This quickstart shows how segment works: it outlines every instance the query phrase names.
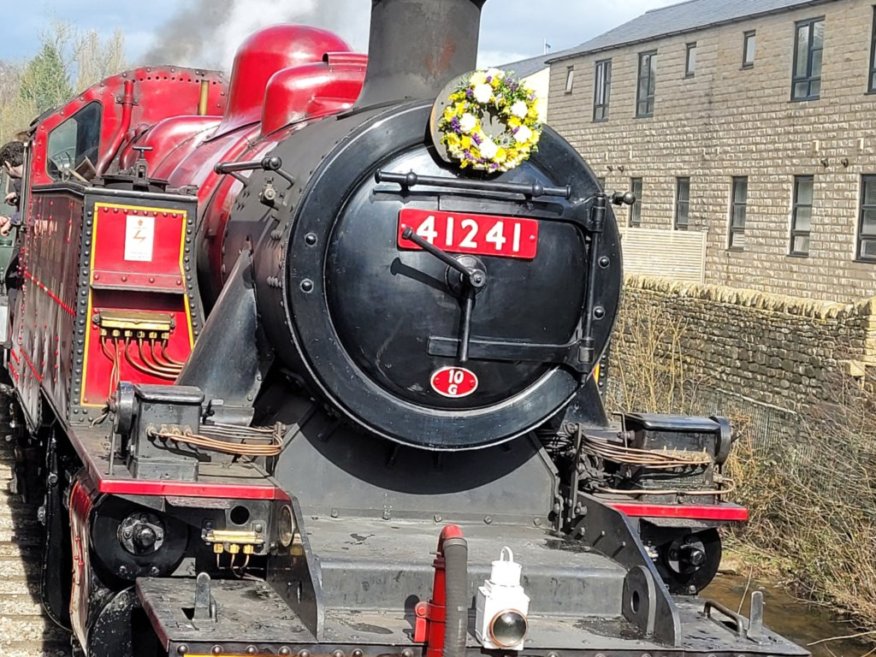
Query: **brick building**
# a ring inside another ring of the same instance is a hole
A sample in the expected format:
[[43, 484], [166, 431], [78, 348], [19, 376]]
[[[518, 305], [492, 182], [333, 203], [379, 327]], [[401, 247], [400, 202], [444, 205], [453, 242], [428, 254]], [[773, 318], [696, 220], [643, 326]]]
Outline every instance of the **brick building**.
[[631, 271], [670, 273], [683, 262], [700, 266], [699, 278], [705, 282], [822, 299], [846, 299], [876, 295], [876, 8], [872, 0], [692, 0], [648, 13], [550, 60], [551, 72], [548, 121], [579, 149], [609, 189], [634, 189], [641, 201], [630, 210], [619, 210], [625, 229], [625, 257]]

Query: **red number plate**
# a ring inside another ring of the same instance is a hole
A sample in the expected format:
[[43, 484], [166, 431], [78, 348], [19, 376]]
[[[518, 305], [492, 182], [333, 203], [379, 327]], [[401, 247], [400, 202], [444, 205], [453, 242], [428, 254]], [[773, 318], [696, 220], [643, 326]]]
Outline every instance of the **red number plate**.
[[403, 230], [408, 226], [420, 237], [446, 252], [527, 259], [536, 258], [539, 222], [533, 219], [477, 214], [460, 213], [404, 208], [399, 213], [397, 245], [402, 249], [419, 250], [419, 245], [403, 238]]

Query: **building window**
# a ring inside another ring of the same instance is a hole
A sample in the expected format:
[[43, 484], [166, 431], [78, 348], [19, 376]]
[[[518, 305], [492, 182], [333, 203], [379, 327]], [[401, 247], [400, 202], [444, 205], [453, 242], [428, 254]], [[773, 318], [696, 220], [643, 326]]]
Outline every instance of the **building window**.
[[656, 85], [656, 50], [639, 54], [639, 61], [637, 95], [637, 102], [636, 117], [648, 117], [653, 116]]
[[596, 62], [595, 67], [594, 102], [593, 120], [596, 121], [608, 120], [611, 79], [611, 59]]
[[730, 249], [743, 249], [745, 245], [745, 227], [747, 196], [747, 177], [734, 177], [732, 180], [732, 189], [728, 245]]
[[685, 77], [694, 77], [696, 65], [696, 42], [686, 44], [685, 74]]
[[803, 256], [808, 256], [810, 243], [810, 232], [812, 212], [814, 176], [795, 176], [794, 181], [794, 192], [791, 224], [790, 247], [790, 255]]
[[743, 60], [742, 64], [743, 68], [753, 67], [755, 58], [756, 44], [756, 31], [753, 30], [744, 32], [743, 53]]
[[876, 175], [864, 175], [862, 179], [861, 204], [858, 239], [857, 258], [861, 260], [876, 261]]
[[689, 225], [689, 204], [690, 178], [684, 177], [680, 177], [676, 179], [676, 198], [675, 209], [674, 226], [676, 230], [687, 230]]
[[565, 84], [565, 94], [571, 94], [573, 90], [574, 80], [574, 67], [572, 66], [567, 67], [567, 72]]
[[631, 178], [630, 182], [631, 192], [635, 198], [635, 202], [630, 206], [629, 213], [629, 227], [639, 227], [641, 224], [641, 203], [643, 187], [643, 182], [642, 178]]
[[869, 77], [869, 84], [868, 88], [869, 92], [876, 92], [876, 7], [874, 7], [874, 16], [871, 43], [870, 72]]
[[820, 95], [822, 55], [824, 32], [824, 18], [818, 18], [796, 23], [793, 77], [792, 82], [792, 100], [809, 100], [818, 99]]

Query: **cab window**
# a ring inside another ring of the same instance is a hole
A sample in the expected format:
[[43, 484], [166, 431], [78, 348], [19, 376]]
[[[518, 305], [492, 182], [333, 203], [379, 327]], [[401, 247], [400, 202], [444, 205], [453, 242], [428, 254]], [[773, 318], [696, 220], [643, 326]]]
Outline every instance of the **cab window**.
[[4, 170], [0, 170], [0, 216], [10, 216], [16, 209], [16, 205], [5, 202], [6, 196], [15, 191], [12, 180]]
[[62, 171], [79, 169], [84, 166], [93, 169], [97, 164], [101, 126], [102, 105], [96, 102], [85, 106], [67, 120], [55, 127], [49, 135], [47, 146], [47, 173], [55, 180], [62, 179]]

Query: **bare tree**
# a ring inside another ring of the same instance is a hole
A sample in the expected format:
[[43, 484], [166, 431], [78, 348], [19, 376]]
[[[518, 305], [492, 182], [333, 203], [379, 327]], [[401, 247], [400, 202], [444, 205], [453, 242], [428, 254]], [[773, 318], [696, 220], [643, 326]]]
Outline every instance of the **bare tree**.
[[42, 112], [65, 103], [74, 93], [125, 69], [124, 38], [123, 32], [117, 31], [110, 37], [103, 40], [96, 30], [79, 31], [70, 24], [56, 23], [50, 30], [42, 35], [39, 50], [35, 56], [20, 66], [6, 62], [0, 62], [0, 143], [13, 138], [28, 126], [32, 120]]

